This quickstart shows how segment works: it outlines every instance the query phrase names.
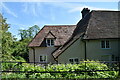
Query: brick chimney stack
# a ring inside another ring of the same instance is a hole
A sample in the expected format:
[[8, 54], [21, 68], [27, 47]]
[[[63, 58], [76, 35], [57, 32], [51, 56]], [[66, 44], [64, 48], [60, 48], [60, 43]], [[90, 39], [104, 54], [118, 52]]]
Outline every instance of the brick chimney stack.
[[81, 11], [82, 15], [82, 19], [83, 18], [90, 12], [90, 9], [86, 8], [85, 8]]

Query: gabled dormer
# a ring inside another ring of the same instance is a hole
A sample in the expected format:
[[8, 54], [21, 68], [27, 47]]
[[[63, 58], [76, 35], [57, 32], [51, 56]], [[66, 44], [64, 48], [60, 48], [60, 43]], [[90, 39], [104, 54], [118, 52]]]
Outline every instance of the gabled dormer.
[[54, 47], [55, 43], [55, 40], [56, 38], [51, 31], [49, 31], [45, 38], [46, 46], [49, 47]]

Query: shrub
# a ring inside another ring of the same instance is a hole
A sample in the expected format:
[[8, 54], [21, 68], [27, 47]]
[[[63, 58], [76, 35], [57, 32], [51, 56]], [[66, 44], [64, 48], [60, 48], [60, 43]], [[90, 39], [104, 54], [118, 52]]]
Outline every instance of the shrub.
[[[109, 70], [109, 67], [105, 64], [101, 63], [98, 61], [91, 61], [87, 60], [87, 61], [80, 62], [80, 64], [56, 64], [50, 65], [49, 63], [47, 67], [46, 65], [45, 67], [41, 65], [42, 66], [35, 65], [35, 66], [32, 64], [25, 63], [18, 65], [17, 64], [11, 65], [12, 64], [7, 65], [3, 65], [5, 66], [4, 69], [5, 70], [9, 69], [12, 70], [11, 68], [14, 66], [16, 69], [16, 70], [20, 69], [18, 70], [25, 71], [30, 71], [30, 73], [26, 73], [28, 72], [22, 74], [18, 74], [16, 73], [12, 74], [8, 73], [2, 75], [4, 75], [3, 78], [5, 78], [5, 75], [9, 75], [6, 77], [10, 76], [10, 79], [13, 75], [14, 78], [18, 78], [16, 77], [21, 78], [25, 77], [28, 78], [74, 78], [72, 79], [79, 78], [116, 78], [118, 76], [118, 72], [114, 71], [95, 71], [98, 70]], [[49, 72], [47, 73], [38, 73], [40, 72]], [[55, 71], [59, 72], [61, 73], [54, 73]], [[9, 65], [10, 65], [12, 66], [10, 67]], [[89, 72], [84, 72], [87, 71]], [[22, 77], [17, 77], [20, 76]], [[52, 73], [49, 73], [50, 72]]]
[[2, 78], [26, 78], [26, 77], [25, 73], [2, 73]]

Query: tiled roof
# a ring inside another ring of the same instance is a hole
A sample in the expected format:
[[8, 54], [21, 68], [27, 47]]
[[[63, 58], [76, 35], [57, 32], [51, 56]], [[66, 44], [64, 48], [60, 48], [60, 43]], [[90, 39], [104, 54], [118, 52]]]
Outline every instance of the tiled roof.
[[28, 47], [35, 47], [42, 46], [42, 42], [46, 39], [44, 38], [50, 38], [55, 37], [55, 46], [60, 46], [64, 44], [71, 36], [72, 35], [74, 30], [76, 27], [76, 25], [45, 25], [34, 38], [29, 44]]
[[108, 39], [113, 38], [119, 38], [120, 40], [120, 21], [119, 23], [120, 19], [120, 11], [94, 11], [90, 12], [90, 13], [85, 16], [87, 17], [85, 17], [78, 22], [76, 29], [75, 29], [73, 34], [71, 38], [62, 46], [58, 49], [52, 53], [54, 57], [55, 58], [56, 58], [61, 54], [71, 45], [78, 39], [81, 37], [83, 38], [81, 39], [105, 39], [110, 38]]

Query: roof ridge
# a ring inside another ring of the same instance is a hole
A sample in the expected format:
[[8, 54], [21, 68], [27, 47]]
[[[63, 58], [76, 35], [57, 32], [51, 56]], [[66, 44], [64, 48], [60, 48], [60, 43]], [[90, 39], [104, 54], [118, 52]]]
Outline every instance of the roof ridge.
[[113, 10], [93, 10], [90, 12], [117, 12], [119, 11]]
[[44, 27], [61, 27], [72, 26], [77, 26], [75, 25], [44, 25]]

